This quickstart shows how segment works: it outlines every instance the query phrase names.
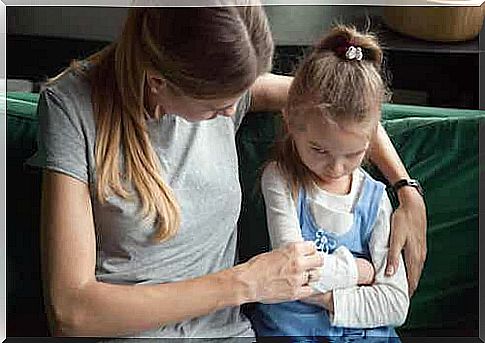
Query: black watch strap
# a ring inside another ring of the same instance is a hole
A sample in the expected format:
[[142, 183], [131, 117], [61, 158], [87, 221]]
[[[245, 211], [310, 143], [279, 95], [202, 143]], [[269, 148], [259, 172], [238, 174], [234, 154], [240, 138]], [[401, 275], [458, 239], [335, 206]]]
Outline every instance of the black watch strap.
[[422, 197], [423, 195], [424, 197], [424, 191], [421, 185], [418, 180], [412, 179], [402, 179], [398, 181], [392, 186], [392, 187], [395, 193], [396, 192], [401, 188], [407, 186], [416, 188], [416, 189]]

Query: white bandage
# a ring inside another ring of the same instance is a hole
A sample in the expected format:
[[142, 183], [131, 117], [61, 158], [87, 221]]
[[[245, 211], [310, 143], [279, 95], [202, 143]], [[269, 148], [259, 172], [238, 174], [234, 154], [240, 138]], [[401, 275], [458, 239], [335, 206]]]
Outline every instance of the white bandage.
[[323, 265], [320, 269], [320, 277], [318, 280], [310, 282], [309, 285], [315, 290], [324, 293], [331, 290], [341, 288], [346, 288], [356, 286], [358, 281], [358, 271], [354, 256], [350, 252], [346, 247], [340, 246], [331, 254], [321, 253], [323, 257]]

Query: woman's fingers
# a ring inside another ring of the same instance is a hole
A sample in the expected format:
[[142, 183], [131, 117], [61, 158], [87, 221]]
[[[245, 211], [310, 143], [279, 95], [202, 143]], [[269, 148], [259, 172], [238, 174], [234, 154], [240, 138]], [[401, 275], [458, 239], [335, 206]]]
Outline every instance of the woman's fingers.
[[287, 246], [288, 247], [295, 250], [295, 252], [304, 256], [311, 256], [317, 253], [317, 251], [315, 243], [310, 241], [303, 241], [305, 242], [300, 242], [292, 243]]
[[409, 287], [409, 296], [412, 296], [418, 286], [419, 282], [426, 258], [427, 251], [426, 234], [426, 210], [423, 199], [420, 195], [416, 195], [414, 189], [411, 189], [408, 201], [402, 201], [400, 206], [394, 213], [392, 217], [391, 228], [390, 246], [388, 256], [386, 275], [393, 275], [397, 268], [400, 255], [404, 248], [404, 260], [406, 268]]
[[321, 275], [320, 270], [321, 269], [310, 269], [308, 272], [308, 283], [313, 282], [315, 282], [319, 280]]
[[394, 215], [392, 218], [392, 224], [390, 238], [390, 246], [388, 251], [387, 264], [385, 273], [388, 277], [394, 275], [398, 265], [400, 256], [407, 238], [408, 230], [404, 223], [399, 220], [400, 218]]
[[420, 279], [426, 257], [426, 247], [422, 242], [415, 238], [413, 240], [411, 237], [409, 244], [406, 244], [404, 252], [404, 258], [406, 266], [409, 288], [409, 296], [411, 297], [414, 293], [419, 283], [419, 279]]
[[284, 251], [288, 251], [288, 253], [293, 254], [293, 258], [295, 259], [296, 267], [297, 268], [296, 272], [301, 271], [308, 270], [321, 267], [323, 264], [323, 258], [318, 252], [314, 243], [306, 241], [306, 242], [293, 243], [281, 249]]
[[315, 295], [316, 293], [314, 289], [309, 286], [302, 286], [299, 290], [297, 297], [297, 299], [301, 299], [310, 297]]

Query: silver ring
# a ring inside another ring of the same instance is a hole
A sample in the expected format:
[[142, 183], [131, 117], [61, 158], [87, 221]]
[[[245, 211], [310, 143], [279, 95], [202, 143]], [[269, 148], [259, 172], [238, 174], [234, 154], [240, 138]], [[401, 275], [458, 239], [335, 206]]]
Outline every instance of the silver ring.
[[307, 270], [305, 270], [303, 274], [303, 285], [307, 285], [309, 283], [310, 279], [310, 272]]
[[308, 283], [312, 282], [310, 281], [315, 281], [319, 279], [319, 271], [316, 269], [310, 269], [308, 272]]

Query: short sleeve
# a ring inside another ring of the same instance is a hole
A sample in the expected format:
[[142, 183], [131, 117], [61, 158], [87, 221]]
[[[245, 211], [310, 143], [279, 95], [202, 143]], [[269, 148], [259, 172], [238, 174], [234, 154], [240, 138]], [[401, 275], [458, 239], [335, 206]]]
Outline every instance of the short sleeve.
[[235, 131], [237, 131], [245, 115], [249, 110], [251, 102], [251, 93], [248, 89], [244, 94], [239, 101], [237, 105], [236, 112], [233, 117], [234, 124], [235, 126]]
[[87, 142], [84, 136], [80, 118], [75, 106], [69, 107], [70, 102], [64, 94], [56, 94], [54, 90], [46, 88], [40, 95], [37, 111], [39, 122], [39, 129], [37, 137], [38, 143], [38, 151], [30, 158], [25, 162], [28, 166], [51, 170], [63, 173], [88, 184]]

